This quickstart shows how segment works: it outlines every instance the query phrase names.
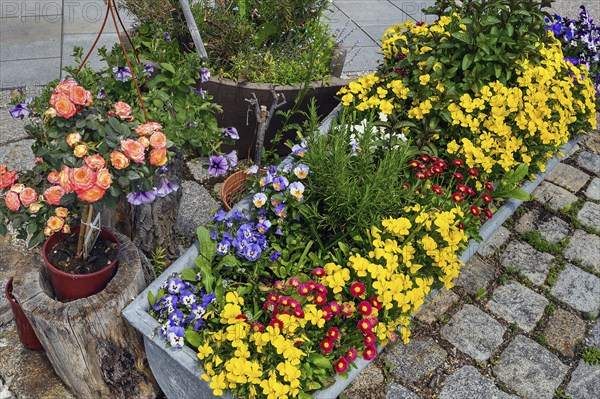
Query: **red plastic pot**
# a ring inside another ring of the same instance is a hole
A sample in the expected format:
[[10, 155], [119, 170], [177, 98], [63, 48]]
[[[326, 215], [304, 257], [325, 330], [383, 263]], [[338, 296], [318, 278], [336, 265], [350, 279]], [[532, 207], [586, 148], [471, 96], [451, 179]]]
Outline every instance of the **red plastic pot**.
[[[100, 237], [113, 242], [117, 243], [117, 256], [111, 263], [104, 268], [96, 272], [88, 274], [73, 274], [62, 271], [52, 265], [48, 260], [47, 255], [54, 247], [58, 242], [68, 237], [68, 234], [58, 233], [54, 234], [48, 238], [44, 244], [42, 251], [45, 264], [49, 273], [50, 279], [57, 297], [61, 302], [66, 302], [91, 296], [98, 293], [104, 289], [115, 273], [120, 255], [120, 245], [116, 237], [109, 230], [101, 229], [100, 233]], [[73, 229], [72, 234], [77, 234], [79, 230], [79, 225]]]
[[40, 350], [44, 348], [38, 339], [36, 334], [20, 306], [12, 296], [13, 284], [13, 277], [10, 277], [5, 288], [5, 294], [11, 306], [19, 338], [23, 345], [29, 349], [34, 350]]

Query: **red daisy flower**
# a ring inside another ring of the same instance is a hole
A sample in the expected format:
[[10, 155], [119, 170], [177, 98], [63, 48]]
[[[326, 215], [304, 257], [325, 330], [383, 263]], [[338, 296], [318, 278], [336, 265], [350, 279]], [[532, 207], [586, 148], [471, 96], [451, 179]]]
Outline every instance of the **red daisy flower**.
[[482, 197], [483, 201], [487, 203], [491, 203], [492, 201], [492, 197], [488, 194], [486, 193], [482, 195]]
[[374, 346], [376, 342], [376, 338], [374, 334], [371, 331], [370, 333], [366, 333], [364, 337], [364, 342], [365, 346]]
[[326, 275], [326, 271], [322, 268], [319, 267], [315, 268], [314, 268], [312, 272], [313, 274], [314, 275], [318, 277], [322, 277]]
[[363, 350], [362, 355], [363, 359], [367, 360], [371, 360], [376, 356], [377, 352], [375, 347], [373, 346], [368, 346]]
[[488, 218], [488, 219], [493, 217], [493, 212], [490, 208], [486, 208], [484, 211], [486, 215]]
[[456, 192], [452, 194], [452, 199], [454, 202], [461, 203], [465, 200], [464, 199], [461, 193], [457, 192]]
[[470, 206], [470, 213], [474, 216], [479, 216], [480, 214], [480, 209], [476, 206]]
[[326, 320], [330, 320], [333, 316], [333, 314], [329, 306], [323, 306], [321, 309], [323, 313], [324, 313], [322, 317]]
[[321, 306], [326, 304], [327, 303], [327, 299], [325, 294], [321, 293], [318, 293], [314, 295], [314, 303]]
[[334, 341], [338, 340], [340, 337], [340, 333], [338, 328], [336, 327], [330, 327], [326, 334], [327, 336], [327, 337]]
[[358, 356], [357, 351], [354, 347], [352, 347], [345, 353], [345, 357], [348, 361], [349, 362], [354, 362]]
[[330, 309], [334, 315], [338, 315], [341, 314], [341, 307], [337, 302], [333, 301], [334, 302], [330, 302], [328, 305]]
[[419, 155], [420, 160], [425, 163], [428, 163], [430, 161], [430, 157], [426, 154], [423, 154]]
[[464, 180], [464, 176], [460, 173], [458, 172], [454, 172], [453, 175], [456, 179], [462, 181]]
[[369, 299], [369, 300], [372, 306], [378, 310], [381, 309], [382, 305], [378, 300], [377, 297], [374, 296]]
[[421, 171], [419, 171], [415, 173], [415, 177], [422, 180], [422, 179], [426, 179], [426, 177], [427, 177], [425, 173]]
[[454, 159], [452, 162], [453, 165], [456, 166], [460, 166], [464, 165], [464, 161], [460, 159]]
[[364, 294], [365, 291], [365, 287], [363, 283], [359, 282], [355, 282], [351, 284], [350, 288], [350, 292], [354, 297], [358, 297]]
[[477, 170], [473, 168], [469, 168], [468, 171], [469, 175], [473, 177], [477, 178], [479, 175]]
[[372, 304], [367, 301], [361, 301], [358, 306], [358, 310], [363, 316], [367, 316], [371, 315], [372, 311]]
[[439, 195], [442, 195], [443, 193], [443, 189], [442, 191], [441, 187], [436, 185], [437, 186], [432, 186], [431, 188], [433, 192]]
[[364, 333], [371, 332], [373, 327], [373, 325], [370, 319], [365, 318], [358, 320], [357, 326], [360, 331]]
[[304, 297], [309, 295], [311, 292], [311, 291], [310, 287], [306, 284], [301, 284], [297, 289], [299, 295], [304, 296]]
[[491, 192], [494, 191], [494, 187], [493, 187], [492, 183], [488, 182], [485, 182], [484, 185], [487, 190]]
[[268, 301], [277, 302], [279, 297], [277, 294], [273, 293], [269, 293], [267, 296]]
[[296, 288], [300, 285], [300, 281], [296, 278], [291, 278], [288, 280], [288, 284], [292, 287]]
[[330, 352], [334, 349], [334, 345], [333, 342], [330, 338], [326, 338], [320, 343], [320, 347], [323, 354], [326, 354]]
[[336, 373], [340, 374], [346, 372], [346, 371], [348, 368], [348, 361], [343, 357], [341, 357], [335, 362], [334, 367]]

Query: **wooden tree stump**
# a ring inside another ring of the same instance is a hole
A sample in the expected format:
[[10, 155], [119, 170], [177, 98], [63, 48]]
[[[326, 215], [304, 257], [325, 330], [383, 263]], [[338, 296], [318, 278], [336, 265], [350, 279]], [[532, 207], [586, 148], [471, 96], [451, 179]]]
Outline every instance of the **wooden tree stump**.
[[[116, 274], [104, 290], [96, 295], [66, 303], [55, 300], [50, 282], [43, 266], [38, 270], [22, 270], [15, 276], [13, 294], [19, 302], [45, 349], [48, 357], [56, 372], [67, 386], [80, 398], [155, 398], [159, 390], [146, 361], [142, 337], [121, 318], [121, 312], [147, 285], [137, 249], [127, 237], [113, 231], [121, 245], [121, 256]], [[43, 261], [39, 253], [34, 252], [30, 263], [42, 266]]]

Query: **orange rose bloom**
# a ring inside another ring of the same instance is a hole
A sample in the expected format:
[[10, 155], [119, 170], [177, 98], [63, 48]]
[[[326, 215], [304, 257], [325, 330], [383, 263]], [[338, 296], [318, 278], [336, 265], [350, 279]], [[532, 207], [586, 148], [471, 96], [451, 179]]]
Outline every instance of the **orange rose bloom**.
[[10, 191], [8, 193], [7, 191], [5, 198], [5, 202], [7, 206], [11, 211], [15, 212], [19, 210], [21, 206], [20, 199], [19, 201], [19, 196], [16, 192]]
[[112, 182], [112, 176], [108, 170], [109, 169], [103, 168], [98, 171], [97, 175], [96, 186], [99, 187], [104, 190], [108, 189], [111, 186]]
[[46, 236], [50, 236], [54, 233], [50, 227], [46, 226], [44, 229], [44, 233]]
[[84, 160], [86, 165], [92, 169], [94, 170], [98, 170], [104, 168], [106, 165], [106, 161], [103, 157], [98, 154], [94, 154], [94, 155], [89, 156]]
[[96, 173], [90, 168], [86, 165], [78, 168], [74, 168], [69, 171], [69, 178], [72, 186], [75, 191], [79, 194], [79, 192], [91, 189], [95, 185], [96, 181]]
[[72, 132], [74, 133], [71, 133], [66, 137], [66, 141], [69, 146], [72, 147], [76, 146], [80, 141], [81, 141], [82, 137], [78, 132]]
[[65, 218], [68, 216], [69, 212], [67, 208], [61, 207], [59, 207], [55, 209], [55, 215], [58, 217]]
[[91, 106], [93, 102], [91, 93], [81, 86], [74, 86], [69, 94], [70, 98], [74, 104], [79, 105]]
[[150, 141], [147, 137], [143, 136], [140, 136], [137, 141], [145, 148], [148, 148], [150, 145]]
[[104, 190], [97, 186], [95, 186], [90, 189], [83, 191], [78, 191], [77, 194], [78, 198], [83, 201], [90, 203], [93, 203], [101, 199], [105, 193], [105, 190]]
[[58, 186], [53, 186], [49, 188], [44, 192], [43, 197], [44, 197], [46, 202], [51, 205], [60, 205], [60, 201], [62, 197], [65, 193], [65, 191], [62, 187], [57, 185]]
[[149, 122], [138, 126], [135, 130], [138, 134], [138, 135], [143, 136], [151, 135], [153, 133], [162, 129], [162, 125], [158, 123], [154, 122]]
[[62, 229], [62, 233], [67, 234], [71, 233], [71, 230], [69, 225], [67, 224], [65, 224]]
[[8, 170], [6, 165], [1, 165], [0, 168], [0, 189], [4, 189], [12, 185], [17, 179], [17, 172]]
[[114, 169], [121, 170], [127, 168], [129, 165], [129, 159], [122, 153], [117, 151], [113, 151], [110, 156], [112, 166], [116, 168]]
[[29, 210], [32, 214], [36, 214], [42, 207], [43, 205], [40, 203], [35, 202], [37, 203], [31, 203], [33, 204], [29, 205]]
[[18, 194], [26, 187], [24, 185], [20, 183], [17, 183], [11, 186], [10, 191], [14, 192]]
[[131, 140], [132, 139], [121, 140], [121, 149], [128, 158], [132, 161], [140, 164], [144, 163], [145, 157], [145, 150], [143, 146], [137, 141]]
[[57, 113], [57, 115], [62, 117], [66, 119], [70, 118], [75, 115], [76, 111], [76, 107], [75, 106], [67, 95], [63, 94], [58, 94], [56, 97], [54, 107]]
[[154, 148], [162, 148], [166, 147], [166, 136], [161, 132], [154, 132], [150, 138], [150, 145]]
[[66, 193], [71, 193], [73, 190], [73, 188], [70, 181], [70, 168], [66, 166], [63, 165], [62, 169], [59, 176], [59, 183], [58, 183], [63, 189]]
[[79, 158], [82, 158], [87, 155], [88, 151], [88, 148], [86, 144], [80, 144], [75, 146], [74, 151], [73, 151], [75, 156]]
[[37, 192], [33, 189], [29, 187], [25, 187], [21, 192], [19, 196], [20, 199], [23, 206], [28, 206], [32, 204], [37, 200], [38, 196]]
[[153, 166], [162, 166], [166, 163], [167, 159], [166, 152], [166, 148], [154, 148], [150, 153], [150, 164]]
[[70, 96], [73, 89], [73, 88], [77, 86], [77, 82], [73, 79], [65, 79], [58, 84], [53, 92], [59, 94], [59, 93], [66, 94]]
[[131, 108], [127, 103], [118, 101], [114, 105], [114, 109], [117, 116], [122, 119], [128, 119], [131, 114]]
[[48, 176], [47, 178], [48, 182], [52, 183], [53, 184], [59, 184], [60, 180], [60, 173], [56, 171], [52, 171]]
[[57, 232], [61, 230], [64, 224], [64, 219], [61, 218], [56, 216], [52, 216], [48, 219], [47, 223], [47, 227], [54, 232]]

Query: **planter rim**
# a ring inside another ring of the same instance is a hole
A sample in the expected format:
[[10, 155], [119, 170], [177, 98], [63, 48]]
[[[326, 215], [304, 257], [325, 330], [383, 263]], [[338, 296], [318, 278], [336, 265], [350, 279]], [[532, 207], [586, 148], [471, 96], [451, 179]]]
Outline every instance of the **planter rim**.
[[[78, 274], [68, 273], [61, 270], [52, 265], [45, 254], [53, 248], [47, 248], [47, 244], [50, 237], [44, 242], [42, 249], [42, 254], [44, 261], [48, 267], [52, 270], [52, 272], [64, 277], [82, 276], [89, 277], [94, 277], [101, 274], [103, 270], [111, 265], [120, 259], [121, 251], [121, 246], [117, 238], [108, 229], [102, 228], [99, 234], [103, 234], [107, 236], [109, 240], [117, 244], [117, 254], [115, 258], [106, 266], [98, 271], [92, 273], [86, 274]], [[80, 226], [76, 226], [70, 234], [64, 233], [55, 233], [62, 237], [62, 236], [67, 237], [78, 232]]]
[[[290, 91], [302, 89], [305, 83], [299, 83], [291, 85], [286, 85], [274, 82], [272, 83], [260, 83], [245, 81], [236, 81], [228, 78], [217, 76], [218, 77], [211, 76], [208, 81], [208, 82], [231, 86], [241, 86], [248, 89], [263, 90], [277, 89], [279, 91]], [[308, 82], [308, 87], [312, 89], [331, 86], [345, 86], [352, 81], [349, 79], [344, 79], [331, 75], [330, 74], [327, 84], [324, 80], [320, 80]]]
[[[157, 291], [160, 286], [173, 272], [178, 272], [194, 264], [194, 260], [198, 255], [199, 244], [197, 240], [193, 245], [152, 283], [122, 311], [123, 317], [136, 329], [148, 339], [156, 343], [165, 352], [179, 353], [183, 358], [181, 362], [197, 371], [202, 362], [198, 359], [194, 350], [186, 346], [179, 348], [172, 348], [166, 347], [166, 341], [158, 332], [160, 324], [151, 316], [147, 312], [150, 307], [148, 301], [148, 293]], [[469, 245], [461, 255], [459, 259], [466, 263], [477, 251], [481, 246], [515, 211], [524, 201], [512, 199], [508, 199], [497, 211], [492, 218], [482, 225], [479, 232], [483, 242], [469, 240]], [[351, 369], [348, 373], [348, 377], [345, 381], [335, 375], [335, 383], [325, 389], [312, 392], [314, 399], [329, 399], [333, 397], [338, 397], [353, 380], [370, 362], [358, 357], [355, 363], [357, 367]], [[546, 164], [546, 172], [537, 174], [534, 181], [527, 180], [521, 188], [529, 194], [535, 189], [556, 166], [560, 162], [560, 158], [554, 157]], [[582, 136], [581, 135], [561, 146], [562, 153], [569, 153]], [[326, 130], [333, 119], [334, 115], [324, 121]], [[250, 199], [246, 198], [236, 205], [234, 209], [244, 205]], [[377, 347], [378, 353], [384, 348]], [[332, 114], [338, 111], [338, 107]]]

